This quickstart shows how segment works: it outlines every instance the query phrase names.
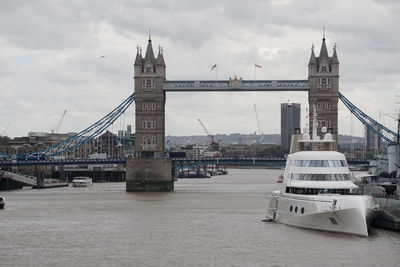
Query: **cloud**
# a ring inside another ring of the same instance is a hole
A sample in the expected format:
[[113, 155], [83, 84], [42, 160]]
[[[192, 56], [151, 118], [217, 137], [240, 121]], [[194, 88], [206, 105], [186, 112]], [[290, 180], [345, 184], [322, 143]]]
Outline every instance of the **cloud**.
[[[12, 121], [7, 133], [12, 136], [26, 135], [28, 131], [48, 131], [56, 125], [62, 112], [67, 108], [67, 114], [60, 129], [64, 131], [79, 131], [94, 122], [116, 106], [133, 92], [133, 63], [137, 44], [145, 48], [147, 44], [148, 29], [151, 29], [155, 52], [159, 44], [163, 47], [167, 68], [167, 80], [215, 79], [215, 72], [209, 71], [212, 65], [218, 63], [218, 80], [236, 76], [254, 80], [254, 64], [263, 65], [255, 74], [257, 79], [306, 79], [311, 43], [315, 44], [318, 53], [321, 42], [322, 30], [325, 26], [329, 53], [336, 42], [340, 65], [340, 89], [347, 97], [368, 114], [398, 110], [395, 97], [399, 92], [400, 29], [398, 18], [400, 7], [398, 1], [319, 1], [315, 0], [285, 1], [219, 1], [149, 0], [137, 1], [55, 1], [43, 0], [38, 1], [0, 1], [0, 83], [1, 99], [0, 130]], [[307, 93], [265, 93], [167, 93], [166, 133], [175, 135], [192, 134], [204, 134], [196, 118], [201, 118], [213, 133], [252, 132], [257, 130], [253, 105], [257, 105], [262, 126], [265, 133], [280, 133], [280, 103], [289, 101], [302, 103], [302, 121], [304, 127], [307, 102]], [[351, 121], [345, 107], [341, 105], [339, 115], [340, 132], [346, 134], [351, 133]], [[134, 124], [133, 106], [124, 118], [125, 123]], [[358, 136], [363, 134], [361, 124], [356, 125], [354, 131]], [[388, 126], [395, 130], [395, 122], [385, 119]]]

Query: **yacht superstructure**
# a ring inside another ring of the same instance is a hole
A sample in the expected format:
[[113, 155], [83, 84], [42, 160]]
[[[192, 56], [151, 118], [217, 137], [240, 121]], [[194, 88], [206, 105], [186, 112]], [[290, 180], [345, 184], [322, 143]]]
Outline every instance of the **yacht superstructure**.
[[344, 155], [334, 151], [304, 151], [288, 155], [287, 163], [284, 175], [284, 180], [282, 184], [281, 191], [274, 191], [270, 202], [268, 211], [271, 218], [278, 222], [294, 226], [329, 231], [346, 233], [364, 236], [368, 236], [368, 225], [369, 217], [374, 207], [371, 196], [357, 195], [351, 192], [358, 187], [350, 180], [350, 175]]

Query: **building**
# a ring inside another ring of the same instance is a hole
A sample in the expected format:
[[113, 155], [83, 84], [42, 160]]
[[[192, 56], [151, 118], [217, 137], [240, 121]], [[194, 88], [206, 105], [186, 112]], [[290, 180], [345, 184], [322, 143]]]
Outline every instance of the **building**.
[[[365, 142], [364, 147], [365, 145], [365, 153], [368, 154], [373, 155], [377, 154], [381, 151], [382, 147], [382, 139], [378, 137], [378, 135], [374, 133], [371, 129], [365, 126], [364, 137]], [[378, 128], [374, 128], [378, 131], [380, 130]]]
[[107, 130], [107, 131], [95, 139], [94, 140], [94, 151], [92, 151], [96, 154], [103, 154], [107, 155], [108, 158], [122, 158], [124, 153], [123, 149], [123, 145], [121, 143], [118, 138], [118, 136]]
[[244, 157], [258, 157], [260, 153], [261, 153], [266, 150], [271, 150], [276, 151], [277, 149], [277, 145], [275, 144], [259, 144], [253, 143], [255, 144], [225, 144], [222, 149], [223, 153], [223, 157], [233, 157], [237, 158]]
[[[310, 87], [308, 100], [309, 100], [310, 111], [312, 111], [315, 104], [317, 113], [317, 135], [322, 136], [321, 128], [326, 126], [332, 134], [334, 139], [337, 140], [338, 130], [338, 108], [339, 86], [339, 63], [336, 51], [336, 44], [333, 48], [333, 53], [332, 57], [329, 57], [325, 41], [325, 34], [324, 32], [319, 57], [316, 57], [314, 53], [314, 45], [312, 48], [310, 59], [308, 67], [309, 71], [309, 81]], [[313, 117], [309, 117], [310, 133], [312, 136], [313, 121]]]
[[135, 108], [135, 116], [136, 120], [135, 127], [135, 157], [142, 158], [163, 157], [165, 152], [165, 92], [161, 89], [166, 76], [166, 68], [161, 47], [160, 46], [157, 58], [155, 58], [153, 51], [151, 37], [149, 36], [148, 43], [145, 56], [143, 58], [141, 49], [138, 46], [134, 67]]
[[296, 128], [300, 128], [300, 123], [301, 105], [298, 103], [282, 103], [281, 106], [281, 150], [289, 152], [291, 142], [291, 138], [294, 133]]
[[[48, 147], [49, 147], [66, 140], [77, 133], [64, 133], [66, 134], [58, 133], [29, 132], [28, 136], [21, 137], [17, 137], [10, 139], [7, 146], [0, 147], [0, 152], [8, 154], [29, 154], [46, 149]], [[68, 153], [72, 155], [72, 152]]]
[[132, 129], [131, 125], [127, 125], [127, 129], [126, 131], [120, 130], [118, 132], [118, 138], [119, 142], [123, 145], [124, 149], [124, 156], [126, 156], [133, 155], [134, 153], [135, 138], [135, 134], [133, 132], [132, 134]]
[[[83, 159], [88, 158], [92, 155], [104, 154], [108, 158], [122, 158], [124, 155], [133, 154], [134, 134], [132, 134], [130, 125], [129, 124], [126, 132], [122, 134], [122, 139], [116, 135], [107, 130], [107, 131], [96, 138], [88, 141], [81, 145], [69, 151], [52, 157], [55, 158], [76, 159], [78, 158]], [[35, 133], [31, 132], [28, 136], [22, 137], [16, 137], [13, 139], [9, 140], [8, 145], [0, 146], [0, 152], [6, 154], [10, 154], [14, 155], [19, 154], [30, 154], [45, 150], [49, 147], [62, 142], [75, 135], [77, 133], [68, 133], [64, 134], [60, 133]], [[125, 152], [125, 148], [127, 148], [128, 152]]]

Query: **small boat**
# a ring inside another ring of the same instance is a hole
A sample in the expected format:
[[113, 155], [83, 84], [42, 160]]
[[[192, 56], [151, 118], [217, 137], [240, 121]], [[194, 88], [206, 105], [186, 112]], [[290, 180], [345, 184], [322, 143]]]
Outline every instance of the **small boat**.
[[1, 196], [0, 197], [0, 209], [4, 209], [5, 205], [5, 198]]
[[92, 178], [88, 177], [74, 177], [73, 181], [72, 182], [72, 186], [75, 187], [87, 187], [93, 185]]
[[200, 178], [198, 179], [207, 178], [211, 178], [211, 175], [209, 173], [201, 171], [200, 172], [196, 171], [192, 171], [186, 172], [180, 171], [175, 174], [175, 178], [180, 178], [178, 179], [187, 178]]
[[227, 175], [228, 173], [228, 171], [224, 168], [225, 169], [220, 169], [217, 171], [217, 175]]

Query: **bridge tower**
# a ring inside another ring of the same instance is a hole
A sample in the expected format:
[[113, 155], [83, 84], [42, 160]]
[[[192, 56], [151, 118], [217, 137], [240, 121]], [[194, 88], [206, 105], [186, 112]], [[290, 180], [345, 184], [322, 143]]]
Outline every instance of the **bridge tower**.
[[[308, 65], [309, 75], [308, 79], [309, 79], [310, 88], [308, 97], [310, 112], [311, 114], [313, 105], [315, 104], [317, 110], [318, 136], [321, 136], [321, 129], [323, 126], [327, 127], [333, 135], [334, 139], [337, 140], [338, 130], [338, 108], [339, 86], [339, 63], [336, 51], [336, 44], [333, 48], [333, 53], [332, 57], [329, 57], [326, 46], [325, 39], [325, 34], [324, 32], [319, 57], [316, 57], [314, 53], [314, 46], [312, 46], [310, 60]], [[309, 125], [310, 133], [312, 130], [312, 117], [310, 114]]]
[[142, 57], [142, 52], [138, 45], [134, 67], [135, 109], [135, 131], [136, 135], [135, 150], [135, 158], [145, 158], [164, 157], [165, 115], [165, 93], [162, 89], [162, 85], [166, 77], [166, 66], [164, 61], [162, 48], [160, 46], [157, 58], [155, 58], [152, 45], [150, 34], [145, 55], [146, 56]]
[[163, 56], [163, 52], [160, 46], [157, 58], [155, 58], [150, 33], [145, 55], [143, 58], [141, 49], [138, 46], [134, 67], [135, 108], [135, 158], [127, 160], [126, 167], [126, 190], [131, 192], [144, 191], [173, 191], [174, 186], [174, 182], [172, 174], [172, 163], [170, 159], [164, 158], [165, 120], [165, 104], [166, 98], [162, 86], [166, 76], [166, 67]]

